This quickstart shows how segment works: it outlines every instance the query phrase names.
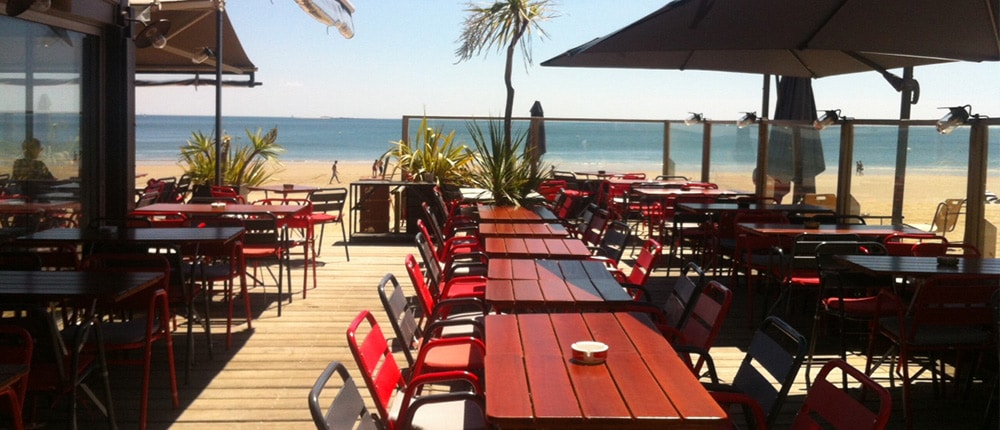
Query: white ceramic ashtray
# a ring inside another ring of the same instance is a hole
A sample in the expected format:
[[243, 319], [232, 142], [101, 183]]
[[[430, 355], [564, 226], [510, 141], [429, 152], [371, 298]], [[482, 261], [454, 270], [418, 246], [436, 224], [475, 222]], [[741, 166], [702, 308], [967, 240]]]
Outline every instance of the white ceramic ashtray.
[[212, 210], [215, 211], [221, 211], [225, 210], [226, 206], [226, 202], [214, 202], [210, 204]]
[[582, 364], [598, 364], [602, 363], [606, 360], [609, 347], [605, 343], [594, 341], [578, 341], [571, 345], [573, 355], [572, 357], [573, 361]]

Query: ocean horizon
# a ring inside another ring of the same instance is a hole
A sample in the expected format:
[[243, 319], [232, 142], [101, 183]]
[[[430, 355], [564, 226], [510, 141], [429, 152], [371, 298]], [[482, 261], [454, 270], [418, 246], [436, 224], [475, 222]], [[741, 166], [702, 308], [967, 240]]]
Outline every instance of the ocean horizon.
[[[312, 162], [329, 163], [336, 159], [345, 162], [368, 162], [383, 155], [401, 136], [403, 119], [258, 117], [224, 117], [223, 133], [232, 136], [234, 144], [248, 143], [245, 130], [278, 128], [278, 142], [286, 151], [279, 157], [283, 163]], [[545, 123], [546, 137], [545, 162], [555, 165], [558, 170], [594, 170], [661, 171], [663, 126], [654, 122], [576, 122], [550, 121]], [[180, 148], [197, 132], [214, 135], [214, 116], [136, 115], [136, 161], [142, 163], [169, 164], [178, 162]], [[940, 135], [931, 127], [912, 127], [909, 136], [908, 169], [936, 170], [943, 174], [964, 171], [968, 162], [968, 127], [961, 128], [949, 135]], [[895, 162], [897, 128], [888, 126], [855, 127], [855, 160], [862, 160], [867, 173], [891, 173]], [[744, 169], [753, 161], [755, 145], [750, 133], [753, 128], [739, 129], [735, 126], [717, 125], [712, 128], [712, 156], [713, 170], [731, 171]], [[682, 170], [700, 169], [702, 154], [702, 138], [701, 127], [672, 126], [670, 131], [672, 160]], [[458, 144], [474, 147], [466, 120], [431, 120], [429, 125], [446, 133], [454, 130]], [[826, 170], [836, 169], [840, 130], [833, 128], [820, 133]], [[991, 129], [991, 153], [1000, 155], [1000, 129]], [[515, 135], [527, 129], [528, 121], [514, 121]], [[993, 157], [989, 167], [1000, 169], [1000, 157]], [[414, 134], [420, 119], [411, 120], [410, 135]], [[475, 121], [484, 128], [489, 120], [484, 118]]]

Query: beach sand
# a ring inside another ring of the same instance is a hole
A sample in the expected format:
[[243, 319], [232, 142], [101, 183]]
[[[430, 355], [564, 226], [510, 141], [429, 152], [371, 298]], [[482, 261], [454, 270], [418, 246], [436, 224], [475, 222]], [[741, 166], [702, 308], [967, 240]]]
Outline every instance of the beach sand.
[[[911, 174], [906, 177], [906, 205], [904, 209], [904, 221], [913, 225], [929, 227], [938, 203], [949, 198], [962, 198], [966, 191], [966, 180], [965, 176], [924, 173]], [[325, 163], [305, 162], [284, 163], [271, 177], [267, 184], [291, 184], [327, 187], [349, 187], [350, 182], [372, 178], [372, 165], [368, 162], [352, 162], [340, 161], [338, 165], [339, 185], [335, 179], [330, 185], [331, 166]], [[893, 175], [866, 171], [864, 176], [852, 176], [854, 200], [861, 202], [859, 213], [890, 216], [894, 179]], [[136, 179], [136, 186], [141, 188], [149, 178], [178, 177], [183, 173], [182, 167], [172, 164], [139, 163], [136, 168], [136, 173], [145, 175]], [[752, 184], [748, 181], [745, 173], [728, 173], [712, 179], [722, 187], [740, 190], [752, 189]], [[817, 178], [817, 192], [834, 194], [836, 190], [835, 176], [824, 174]], [[988, 204], [986, 208], [986, 218], [995, 225], [1000, 223], [1000, 204]], [[964, 215], [953, 232], [946, 234], [950, 241], [962, 241]], [[250, 201], [263, 198], [263, 193], [253, 192], [249, 197]], [[654, 178], [660, 172], [646, 172], [647, 177]], [[391, 165], [386, 171], [387, 175], [393, 171]], [[399, 179], [398, 171], [394, 179]]]

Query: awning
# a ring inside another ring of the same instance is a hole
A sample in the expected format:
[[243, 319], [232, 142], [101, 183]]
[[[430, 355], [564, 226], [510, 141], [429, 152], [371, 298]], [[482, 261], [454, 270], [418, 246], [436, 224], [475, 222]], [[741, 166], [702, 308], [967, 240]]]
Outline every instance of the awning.
[[[217, 43], [217, 2], [213, 0], [162, 0], [158, 3], [132, 2], [133, 13], [137, 15], [150, 6], [150, 24], [163, 19], [170, 21], [170, 29], [167, 34], [167, 45], [159, 49], [152, 47], [136, 49], [136, 74], [176, 74], [199, 75], [208, 78], [192, 80], [187, 78], [176, 81], [179, 86], [189, 82], [198, 82], [202, 84], [213, 84], [216, 71], [215, 57], [210, 57], [201, 63], [197, 63], [191, 60], [208, 48], [214, 51]], [[244, 85], [257, 85], [253, 80], [253, 75], [257, 68], [249, 59], [227, 15], [222, 13], [222, 27], [223, 44], [222, 48], [223, 74], [232, 75], [248, 75], [249, 79]], [[140, 23], [135, 23], [134, 29], [136, 35], [145, 27]], [[147, 85], [152, 84], [163, 85], [162, 81], [156, 83], [139, 81], [136, 85]]]

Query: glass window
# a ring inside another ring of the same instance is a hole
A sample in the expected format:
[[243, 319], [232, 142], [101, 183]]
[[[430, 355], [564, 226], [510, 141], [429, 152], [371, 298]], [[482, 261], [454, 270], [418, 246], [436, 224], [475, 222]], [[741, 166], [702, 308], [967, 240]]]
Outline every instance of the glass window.
[[84, 34], [14, 18], [0, 16], [0, 73], [0, 177], [3, 181], [2, 194], [12, 204], [19, 202], [43, 204], [44, 213], [50, 216], [75, 216], [79, 211], [79, 187], [81, 144], [82, 78]]

